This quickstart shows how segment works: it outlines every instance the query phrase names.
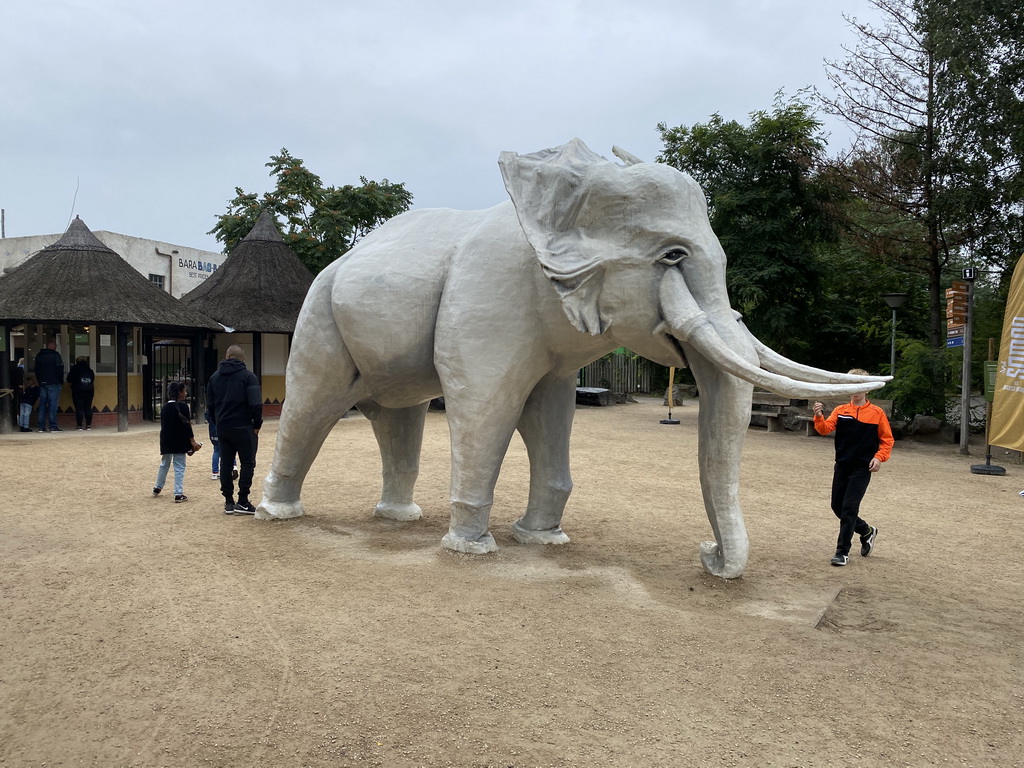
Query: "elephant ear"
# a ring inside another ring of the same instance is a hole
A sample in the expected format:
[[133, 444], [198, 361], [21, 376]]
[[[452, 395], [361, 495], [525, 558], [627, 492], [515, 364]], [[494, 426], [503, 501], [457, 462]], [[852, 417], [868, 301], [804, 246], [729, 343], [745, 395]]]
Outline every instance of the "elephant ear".
[[562, 146], [525, 155], [508, 152], [500, 153], [499, 162], [505, 185], [527, 239], [536, 252], [545, 274], [552, 282], [561, 300], [563, 309], [572, 324], [581, 332], [600, 335], [607, 327], [599, 308], [603, 269], [599, 255], [586, 247], [584, 234], [577, 225], [577, 218], [588, 197], [587, 175], [597, 165], [612, 166], [610, 162], [592, 151], [578, 138]]

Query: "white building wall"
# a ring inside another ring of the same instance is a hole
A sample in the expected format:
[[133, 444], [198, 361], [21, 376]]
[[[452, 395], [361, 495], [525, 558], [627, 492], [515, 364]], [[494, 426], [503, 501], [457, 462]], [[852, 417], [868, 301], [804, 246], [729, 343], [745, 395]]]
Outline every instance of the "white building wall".
[[[104, 231], [94, 231], [94, 235], [105, 245], [118, 254], [145, 277], [154, 274], [164, 277], [164, 290], [179, 298], [199, 285], [226, 260], [226, 254], [206, 251], [194, 248]], [[15, 266], [46, 247], [58, 241], [63, 234], [55, 235], [41, 235], [0, 239], [0, 274], [6, 269]]]

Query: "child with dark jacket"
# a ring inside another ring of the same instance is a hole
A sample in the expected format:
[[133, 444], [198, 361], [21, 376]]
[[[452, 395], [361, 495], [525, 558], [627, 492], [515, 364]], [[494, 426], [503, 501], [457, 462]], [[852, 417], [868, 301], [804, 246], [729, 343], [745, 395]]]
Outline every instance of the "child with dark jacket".
[[[31, 413], [40, 396], [40, 388], [34, 375], [30, 373], [25, 374], [24, 383], [19, 393], [19, 424], [20, 432], [31, 432], [30, 425]], [[40, 423], [42, 423], [42, 417], [40, 417]]]
[[153, 496], [158, 496], [163, 488], [170, 466], [174, 466], [174, 503], [187, 501], [188, 497], [183, 492], [183, 484], [187, 455], [199, 449], [203, 445], [195, 440], [188, 406], [184, 401], [187, 394], [187, 386], [181, 382], [170, 382], [167, 389], [168, 401], [164, 404], [161, 414], [160, 449], [162, 457], [153, 491]]

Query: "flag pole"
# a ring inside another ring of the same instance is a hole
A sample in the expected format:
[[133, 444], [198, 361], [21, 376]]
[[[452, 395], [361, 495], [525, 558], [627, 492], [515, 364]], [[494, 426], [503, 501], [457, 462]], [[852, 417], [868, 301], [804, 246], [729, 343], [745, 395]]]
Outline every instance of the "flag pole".
[[668, 405], [668, 418], [660, 421], [661, 424], [670, 425], [676, 425], [680, 424], [680, 420], [672, 418], [672, 407], [674, 403], [674, 367], [670, 367], [669, 372]]

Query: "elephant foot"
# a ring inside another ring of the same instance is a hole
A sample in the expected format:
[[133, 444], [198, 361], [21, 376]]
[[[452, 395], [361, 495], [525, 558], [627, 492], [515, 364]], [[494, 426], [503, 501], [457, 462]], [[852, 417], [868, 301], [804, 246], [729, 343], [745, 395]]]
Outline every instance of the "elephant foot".
[[257, 507], [254, 517], [261, 520], [284, 519], [289, 519], [305, 515], [303, 506], [300, 500], [288, 501], [271, 501], [265, 497]]
[[497, 551], [498, 547], [495, 542], [492, 535], [489, 532], [476, 539], [468, 539], [461, 537], [449, 532], [441, 539], [441, 546], [446, 549], [469, 554], [487, 554]]
[[744, 573], [746, 562], [746, 556], [735, 562], [729, 562], [723, 554], [717, 542], [713, 541], [706, 541], [700, 543], [701, 559], [704, 569], [711, 574], [726, 579], [732, 579], [739, 578]]
[[512, 535], [515, 540], [522, 544], [527, 544], [560, 545], [569, 543], [570, 539], [557, 525], [555, 528], [544, 530], [530, 530], [522, 527], [518, 521], [512, 525]]
[[376, 517], [398, 521], [413, 521], [421, 519], [422, 515], [422, 510], [416, 503], [387, 503], [382, 501], [375, 506], [374, 515]]

